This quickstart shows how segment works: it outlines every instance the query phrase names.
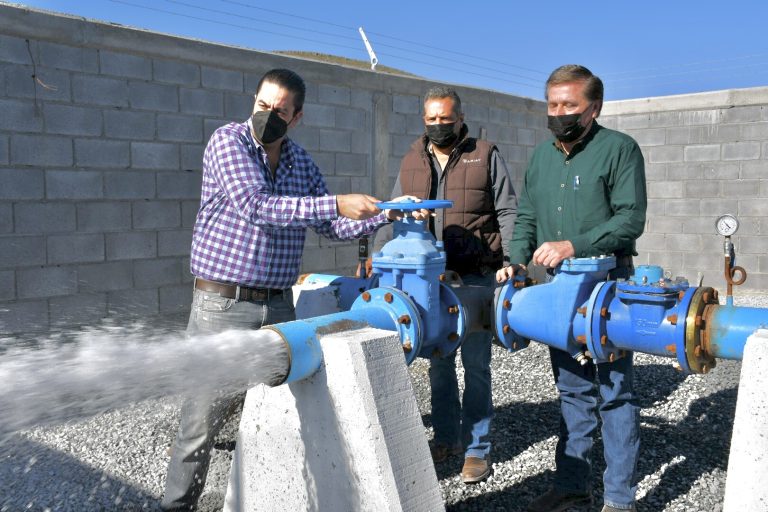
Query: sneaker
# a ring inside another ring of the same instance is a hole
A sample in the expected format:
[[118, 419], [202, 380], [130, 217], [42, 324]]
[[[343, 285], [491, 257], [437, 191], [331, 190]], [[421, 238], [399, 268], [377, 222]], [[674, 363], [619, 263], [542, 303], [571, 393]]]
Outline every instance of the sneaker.
[[461, 474], [462, 481], [466, 484], [478, 483], [488, 478], [491, 473], [491, 468], [488, 459], [470, 456], [465, 458], [465, 460]]
[[563, 512], [573, 507], [586, 507], [592, 505], [593, 501], [592, 495], [588, 493], [575, 493], [552, 488], [549, 491], [533, 500], [527, 507], [527, 512]]
[[625, 509], [627, 508], [619, 508], [613, 507], [609, 505], [604, 505], [601, 512], [636, 512], [636, 508], [634, 504], [633, 505], [632, 503], [631, 508]]
[[445, 461], [448, 457], [456, 455], [462, 454], [464, 450], [460, 445], [449, 446], [441, 443], [437, 443], [430, 446], [430, 450], [433, 462], [437, 463]]

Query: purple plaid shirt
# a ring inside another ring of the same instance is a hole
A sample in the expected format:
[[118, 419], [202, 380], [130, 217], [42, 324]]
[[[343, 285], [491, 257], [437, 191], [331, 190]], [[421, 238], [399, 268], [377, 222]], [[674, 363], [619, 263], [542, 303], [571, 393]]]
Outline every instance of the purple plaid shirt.
[[209, 280], [239, 284], [248, 287], [287, 288], [294, 284], [299, 274], [306, 228], [311, 227], [319, 234], [334, 240], [358, 238], [371, 233], [387, 221], [383, 213], [361, 222], [337, 216], [336, 196], [330, 196], [320, 171], [306, 151], [286, 137], [282, 145], [279, 164], [273, 180], [264, 149], [251, 135], [250, 120], [244, 123], [231, 123], [217, 129], [213, 134], [204, 152], [201, 202], [193, 233], [190, 267], [193, 275]]

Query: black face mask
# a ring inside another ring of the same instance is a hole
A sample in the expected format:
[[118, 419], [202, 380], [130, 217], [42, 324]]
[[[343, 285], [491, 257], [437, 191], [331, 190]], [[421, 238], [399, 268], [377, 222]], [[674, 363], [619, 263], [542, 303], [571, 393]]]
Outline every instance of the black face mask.
[[572, 142], [578, 139], [584, 132], [586, 127], [581, 125], [580, 120], [584, 112], [557, 116], [547, 116], [548, 121], [547, 126], [556, 138], [560, 141], [566, 143]]
[[437, 147], [445, 147], [449, 146], [455, 142], [458, 136], [455, 132], [456, 122], [452, 123], [426, 125], [426, 134], [429, 140]]
[[287, 131], [288, 123], [281, 118], [274, 110], [267, 110], [265, 111], [258, 111], [253, 113], [251, 118], [253, 133], [257, 140], [263, 144], [268, 144], [273, 142], [284, 136]]

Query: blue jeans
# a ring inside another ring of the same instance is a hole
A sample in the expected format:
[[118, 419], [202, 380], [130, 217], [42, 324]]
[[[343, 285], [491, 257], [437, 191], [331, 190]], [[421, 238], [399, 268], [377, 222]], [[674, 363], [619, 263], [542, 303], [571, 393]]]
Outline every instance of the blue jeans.
[[[602, 432], [606, 469], [603, 476], [604, 490], [604, 504], [619, 508], [630, 508], [634, 502], [637, 486], [636, 469], [639, 451], [639, 408], [633, 388], [633, 352], [628, 352], [626, 356], [613, 362], [596, 364], [591, 360], [583, 367], [567, 353], [558, 349], [549, 348], [556, 386], [560, 395], [561, 410], [560, 435], [556, 450], [556, 464], [555, 487], [562, 490], [581, 493], [590, 491], [591, 453], [593, 436], [598, 424], [597, 411], [602, 419]], [[598, 389], [602, 402], [598, 407]], [[599, 383], [595, 387], [596, 376]]]
[[[195, 506], [204, 488], [215, 438], [229, 417], [239, 410], [246, 395], [244, 391], [236, 394], [207, 393], [186, 399], [182, 405], [179, 429], [171, 450], [171, 454], [161, 508], [165, 510], [189, 510]], [[215, 333], [230, 329], [258, 329], [265, 325], [286, 322], [296, 319], [289, 292], [273, 297], [266, 301], [250, 302], [238, 302], [233, 299], [222, 298], [216, 293], [206, 292], [195, 289], [187, 331], [188, 337], [200, 333]], [[194, 390], [194, 374], [189, 377], [190, 388]]]
[[[464, 393], [460, 402], [455, 360], [456, 352], [445, 358], [431, 357], [430, 377], [432, 410], [432, 419], [435, 443], [446, 445], [450, 447], [460, 445], [465, 451], [465, 457], [474, 457], [485, 458], [490, 454], [491, 444], [489, 438], [490, 427], [493, 414], [490, 365], [491, 359], [491, 334], [487, 332], [475, 332], [469, 334], [459, 349], [464, 370]], [[483, 276], [471, 274], [461, 277], [466, 285], [486, 285], [493, 290], [494, 275]]]

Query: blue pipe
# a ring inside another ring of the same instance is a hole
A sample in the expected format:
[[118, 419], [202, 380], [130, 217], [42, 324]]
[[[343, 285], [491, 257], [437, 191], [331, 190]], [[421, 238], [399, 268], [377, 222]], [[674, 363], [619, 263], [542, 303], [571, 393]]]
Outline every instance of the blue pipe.
[[710, 312], [705, 312], [705, 319], [709, 337], [707, 350], [715, 357], [725, 359], [742, 360], [744, 348], [746, 339], [757, 330], [768, 328], [768, 310], [760, 308], [726, 306], [714, 306]]

